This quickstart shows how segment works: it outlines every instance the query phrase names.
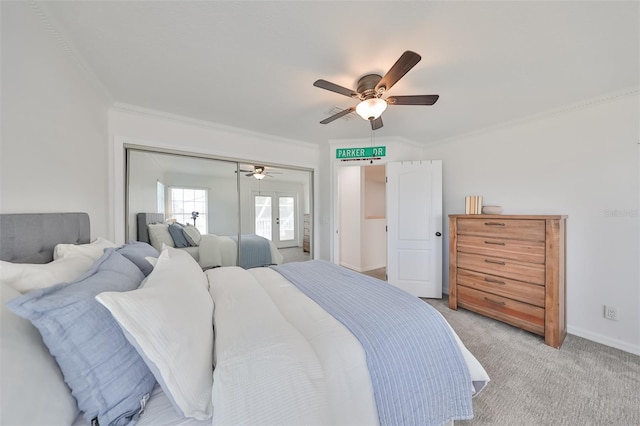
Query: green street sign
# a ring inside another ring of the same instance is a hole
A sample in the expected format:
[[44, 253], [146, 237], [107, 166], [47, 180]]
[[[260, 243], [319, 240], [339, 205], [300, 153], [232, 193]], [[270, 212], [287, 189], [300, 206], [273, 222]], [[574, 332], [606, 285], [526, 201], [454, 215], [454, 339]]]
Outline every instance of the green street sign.
[[384, 157], [386, 154], [386, 146], [379, 146], [377, 147], [355, 148], [340, 148], [336, 149], [336, 159], [348, 159], [365, 158], [369, 158]]

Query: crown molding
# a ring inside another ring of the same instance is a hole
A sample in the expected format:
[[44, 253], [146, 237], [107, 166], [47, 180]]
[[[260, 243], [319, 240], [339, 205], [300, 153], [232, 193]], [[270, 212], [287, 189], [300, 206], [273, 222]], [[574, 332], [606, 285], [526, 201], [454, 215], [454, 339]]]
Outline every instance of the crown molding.
[[116, 111], [137, 114], [142, 116], [170, 121], [181, 124], [191, 125], [234, 134], [268, 140], [272, 142], [276, 142], [305, 147], [319, 150], [319, 145], [310, 142], [283, 138], [278, 136], [262, 133], [209, 121], [189, 117], [142, 107], [125, 103], [115, 102], [110, 109]]
[[555, 117], [573, 113], [577, 111], [589, 109], [604, 104], [616, 101], [623, 98], [637, 96], [640, 92], [640, 86], [633, 86], [618, 91], [612, 92], [571, 104], [566, 105], [539, 113], [491, 126], [486, 127], [462, 134], [439, 140], [422, 145], [423, 148], [427, 148], [459, 141], [465, 139], [482, 135], [500, 130], [514, 127], [533, 122], [549, 119]]
[[355, 144], [362, 145], [375, 145], [384, 144], [401, 143], [413, 146], [419, 148], [424, 148], [424, 145], [418, 142], [403, 137], [395, 136], [385, 136], [387, 137], [372, 138], [360, 138], [338, 139], [331, 139], [327, 141], [330, 146], [337, 145]]
[[86, 62], [82, 56], [71, 42], [71, 38], [62, 30], [63, 27], [57, 22], [45, 1], [28, 0], [28, 4], [30, 8], [36, 15], [49, 33], [75, 65], [80, 72], [86, 79], [89, 84], [106, 100], [108, 104], [112, 104], [114, 100], [110, 93], [90, 66]]

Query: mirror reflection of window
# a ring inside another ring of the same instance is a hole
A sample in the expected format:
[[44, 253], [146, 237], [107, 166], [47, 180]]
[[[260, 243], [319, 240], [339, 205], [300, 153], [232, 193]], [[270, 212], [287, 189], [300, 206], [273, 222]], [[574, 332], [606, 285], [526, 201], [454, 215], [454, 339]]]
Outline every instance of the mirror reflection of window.
[[271, 196], [257, 196], [254, 198], [255, 202], [255, 233], [269, 240], [272, 240], [272, 225]]
[[171, 208], [168, 214], [166, 215], [168, 219], [174, 219], [179, 223], [184, 224], [191, 223], [203, 234], [208, 233], [208, 217], [207, 208], [208, 202], [207, 189], [203, 188], [192, 188], [170, 187], [170, 204]]
[[165, 186], [162, 182], [158, 181], [157, 182], [157, 212], [160, 213], [164, 214], [165, 212]]
[[284, 196], [279, 196], [279, 219], [280, 241], [292, 241], [295, 237], [295, 208], [294, 197]]

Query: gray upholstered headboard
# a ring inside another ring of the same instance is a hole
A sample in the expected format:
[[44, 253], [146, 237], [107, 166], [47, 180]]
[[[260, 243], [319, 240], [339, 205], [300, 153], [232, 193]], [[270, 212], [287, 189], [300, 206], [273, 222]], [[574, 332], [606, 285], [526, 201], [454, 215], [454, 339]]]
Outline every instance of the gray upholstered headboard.
[[164, 214], [160, 213], [137, 213], [137, 240], [143, 242], [150, 243], [147, 224], [155, 223], [163, 223], [165, 219]]
[[87, 213], [27, 213], [23, 214], [0, 214], [0, 260], [9, 261], [15, 263], [47, 263], [53, 260], [53, 252], [55, 245], [60, 243], [85, 244], [90, 242], [90, 221]]

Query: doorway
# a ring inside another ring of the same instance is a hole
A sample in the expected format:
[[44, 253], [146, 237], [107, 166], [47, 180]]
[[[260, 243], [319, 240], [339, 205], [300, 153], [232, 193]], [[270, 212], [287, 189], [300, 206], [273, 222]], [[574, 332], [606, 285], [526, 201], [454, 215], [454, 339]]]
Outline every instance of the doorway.
[[[341, 166], [337, 171], [337, 245], [338, 255], [336, 259], [339, 264], [353, 270], [375, 276], [372, 271], [384, 266], [386, 281], [418, 297], [442, 298], [442, 162], [438, 160], [417, 160], [415, 161], [389, 162], [381, 167], [383, 179], [376, 180], [376, 166]], [[366, 255], [373, 249], [380, 249], [384, 258], [381, 266], [372, 266]], [[379, 219], [380, 237], [372, 225]], [[380, 181], [380, 189], [375, 188]], [[368, 170], [371, 176], [367, 178]]]
[[298, 246], [298, 239], [297, 206], [297, 198], [296, 194], [258, 192], [253, 194], [254, 218], [254, 228], [256, 234], [272, 241], [277, 248], [284, 248]]
[[386, 234], [386, 220], [385, 165], [372, 165], [368, 166], [344, 166], [340, 168], [338, 180], [340, 230], [338, 234], [340, 247], [339, 252], [339, 264], [353, 270], [375, 276], [382, 279], [386, 279], [386, 255], [387, 251]]

